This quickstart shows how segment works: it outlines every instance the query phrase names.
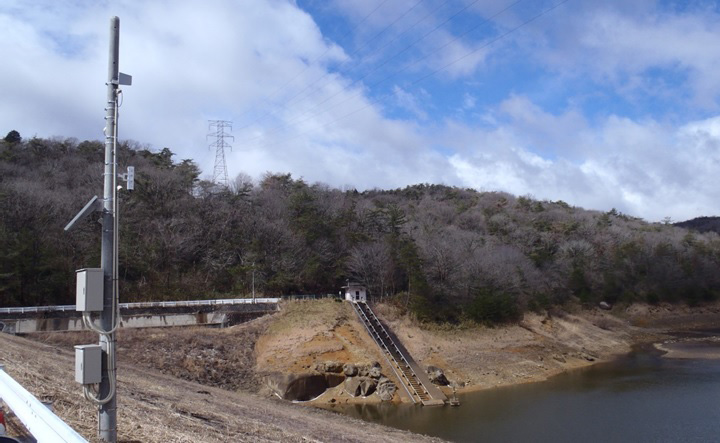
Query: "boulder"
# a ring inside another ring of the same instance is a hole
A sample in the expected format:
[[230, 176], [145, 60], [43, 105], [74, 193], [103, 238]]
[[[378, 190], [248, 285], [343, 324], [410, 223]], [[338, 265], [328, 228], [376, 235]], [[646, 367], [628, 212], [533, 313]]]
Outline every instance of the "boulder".
[[370, 395], [375, 391], [377, 384], [377, 380], [367, 377], [349, 377], [345, 379], [344, 386], [345, 391], [350, 395], [354, 397], [360, 396], [364, 397]]
[[390, 401], [392, 400], [397, 389], [396, 385], [392, 381], [385, 377], [382, 377], [378, 382], [376, 390], [377, 394], [382, 401]]
[[343, 364], [339, 362], [335, 361], [326, 361], [325, 363], [324, 361], [325, 372], [335, 373], [339, 373], [343, 372]]
[[372, 378], [366, 377], [361, 380], [360, 387], [361, 395], [364, 397], [368, 396], [375, 392], [377, 384], [377, 380]]
[[375, 368], [381, 369], [381, 365], [376, 361], [370, 363], [359, 365], [358, 366], [358, 374], [361, 376], [366, 376], [364, 377], [370, 376], [371, 371]]
[[436, 385], [445, 386], [449, 384], [448, 380], [444, 374], [443, 370], [434, 366], [428, 366], [427, 371], [428, 377], [431, 382]]
[[354, 377], [354, 376], [358, 375], [358, 369], [355, 365], [350, 363], [346, 363], [343, 367], [343, 373], [348, 377]]
[[360, 395], [360, 388], [361, 380], [357, 377], [349, 377], [345, 379], [344, 386], [344, 390], [350, 395], [355, 397]]
[[602, 301], [599, 303], [599, 307], [604, 310], [611, 310], [611, 305], [604, 301]]

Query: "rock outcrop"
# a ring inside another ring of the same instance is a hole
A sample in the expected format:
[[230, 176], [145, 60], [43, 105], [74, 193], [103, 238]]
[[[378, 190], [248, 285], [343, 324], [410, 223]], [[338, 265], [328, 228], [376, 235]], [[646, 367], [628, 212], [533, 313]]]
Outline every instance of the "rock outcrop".
[[361, 382], [359, 377], [347, 377], [344, 383], [344, 389], [350, 396], [356, 397], [360, 395], [360, 384]]
[[381, 370], [381, 365], [376, 361], [366, 364], [358, 365], [358, 375], [365, 377], [374, 376], [370, 373], [378, 375], [374, 378], [378, 378]]
[[316, 368], [315, 368], [318, 372], [339, 373], [343, 373], [344, 366], [342, 363], [335, 361], [327, 361], [321, 362], [316, 364]]
[[378, 385], [378, 380], [365, 376], [358, 376], [356, 377], [349, 377], [345, 379], [344, 386], [345, 391], [350, 395], [354, 397], [360, 396], [365, 397], [371, 395], [375, 392]]
[[397, 390], [396, 384], [389, 379], [385, 377], [381, 377], [378, 381], [376, 392], [382, 401], [390, 401], [393, 399], [394, 395]]
[[443, 370], [434, 366], [427, 366], [427, 372], [429, 380], [434, 384], [442, 386], [448, 386], [449, 382], [444, 373]]
[[375, 361], [363, 364], [341, 363], [334, 361], [326, 361], [315, 364], [315, 368], [318, 373], [313, 378], [311, 373], [298, 377], [302, 380], [297, 380], [292, 376], [274, 375], [268, 379], [268, 384], [279, 397], [292, 400], [304, 399], [310, 395], [316, 396], [321, 394], [322, 377], [328, 380], [327, 387], [333, 387], [343, 383], [343, 390], [353, 397], [366, 397], [376, 393], [382, 401], [391, 401], [397, 390], [395, 383], [383, 376], [381, 365]]
[[357, 366], [351, 363], [346, 363], [343, 367], [343, 372], [345, 376], [349, 377], [353, 377], [357, 375], [358, 375], [358, 370]]

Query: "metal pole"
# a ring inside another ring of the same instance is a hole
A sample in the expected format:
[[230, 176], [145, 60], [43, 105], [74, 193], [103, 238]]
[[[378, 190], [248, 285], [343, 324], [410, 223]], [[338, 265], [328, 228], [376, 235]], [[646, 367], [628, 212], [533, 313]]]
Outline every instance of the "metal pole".
[[[103, 309], [101, 319], [101, 327], [108, 332], [114, 328], [113, 319], [115, 294], [113, 277], [114, 263], [114, 204], [116, 177], [116, 169], [114, 163], [114, 151], [116, 131], [116, 105], [119, 74], [119, 17], [112, 17], [110, 21], [110, 35], [106, 110], [104, 184], [103, 221], [101, 267], [103, 271], [104, 282]], [[98, 436], [102, 442], [117, 442], [117, 415], [116, 394], [109, 401], [99, 407], [98, 418]], [[100, 344], [103, 348], [105, 356], [102, 369], [102, 378], [99, 389], [99, 398], [104, 398], [111, 392], [110, 373], [115, 371], [115, 367], [110, 368], [111, 363], [114, 367], [115, 357], [115, 332], [108, 336], [100, 335]]]

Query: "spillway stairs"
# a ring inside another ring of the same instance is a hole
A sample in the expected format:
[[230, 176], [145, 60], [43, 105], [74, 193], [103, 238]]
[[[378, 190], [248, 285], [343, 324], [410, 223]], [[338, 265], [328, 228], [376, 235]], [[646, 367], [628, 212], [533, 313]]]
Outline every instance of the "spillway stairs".
[[365, 302], [351, 302], [356, 313], [365, 326], [368, 332], [382, 351], [394, 373], [401, 382], [405, 391], [413, 402], [427, 406], [444, 405], [447, 398], [438, 388], [431, 383], [425, 373], [420, 368], [397, 338], [382, 324], [372, 310]]

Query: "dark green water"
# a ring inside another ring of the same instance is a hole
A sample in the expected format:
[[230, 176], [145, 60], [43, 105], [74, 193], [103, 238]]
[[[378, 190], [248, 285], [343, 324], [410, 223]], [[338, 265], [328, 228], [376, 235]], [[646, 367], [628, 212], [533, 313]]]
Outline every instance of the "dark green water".
[[496, 389], [459, 396], [462, 403], [460, 407], [428, 407], [393, 405], [338, 407], [334, 410], [366, 420], [459, 442], [720, 442], [720, 360], [684, 360], [663, 358], [656, 352], [648, 350], [636, 352], [617, 361], [557, 376], [545, 382]]

